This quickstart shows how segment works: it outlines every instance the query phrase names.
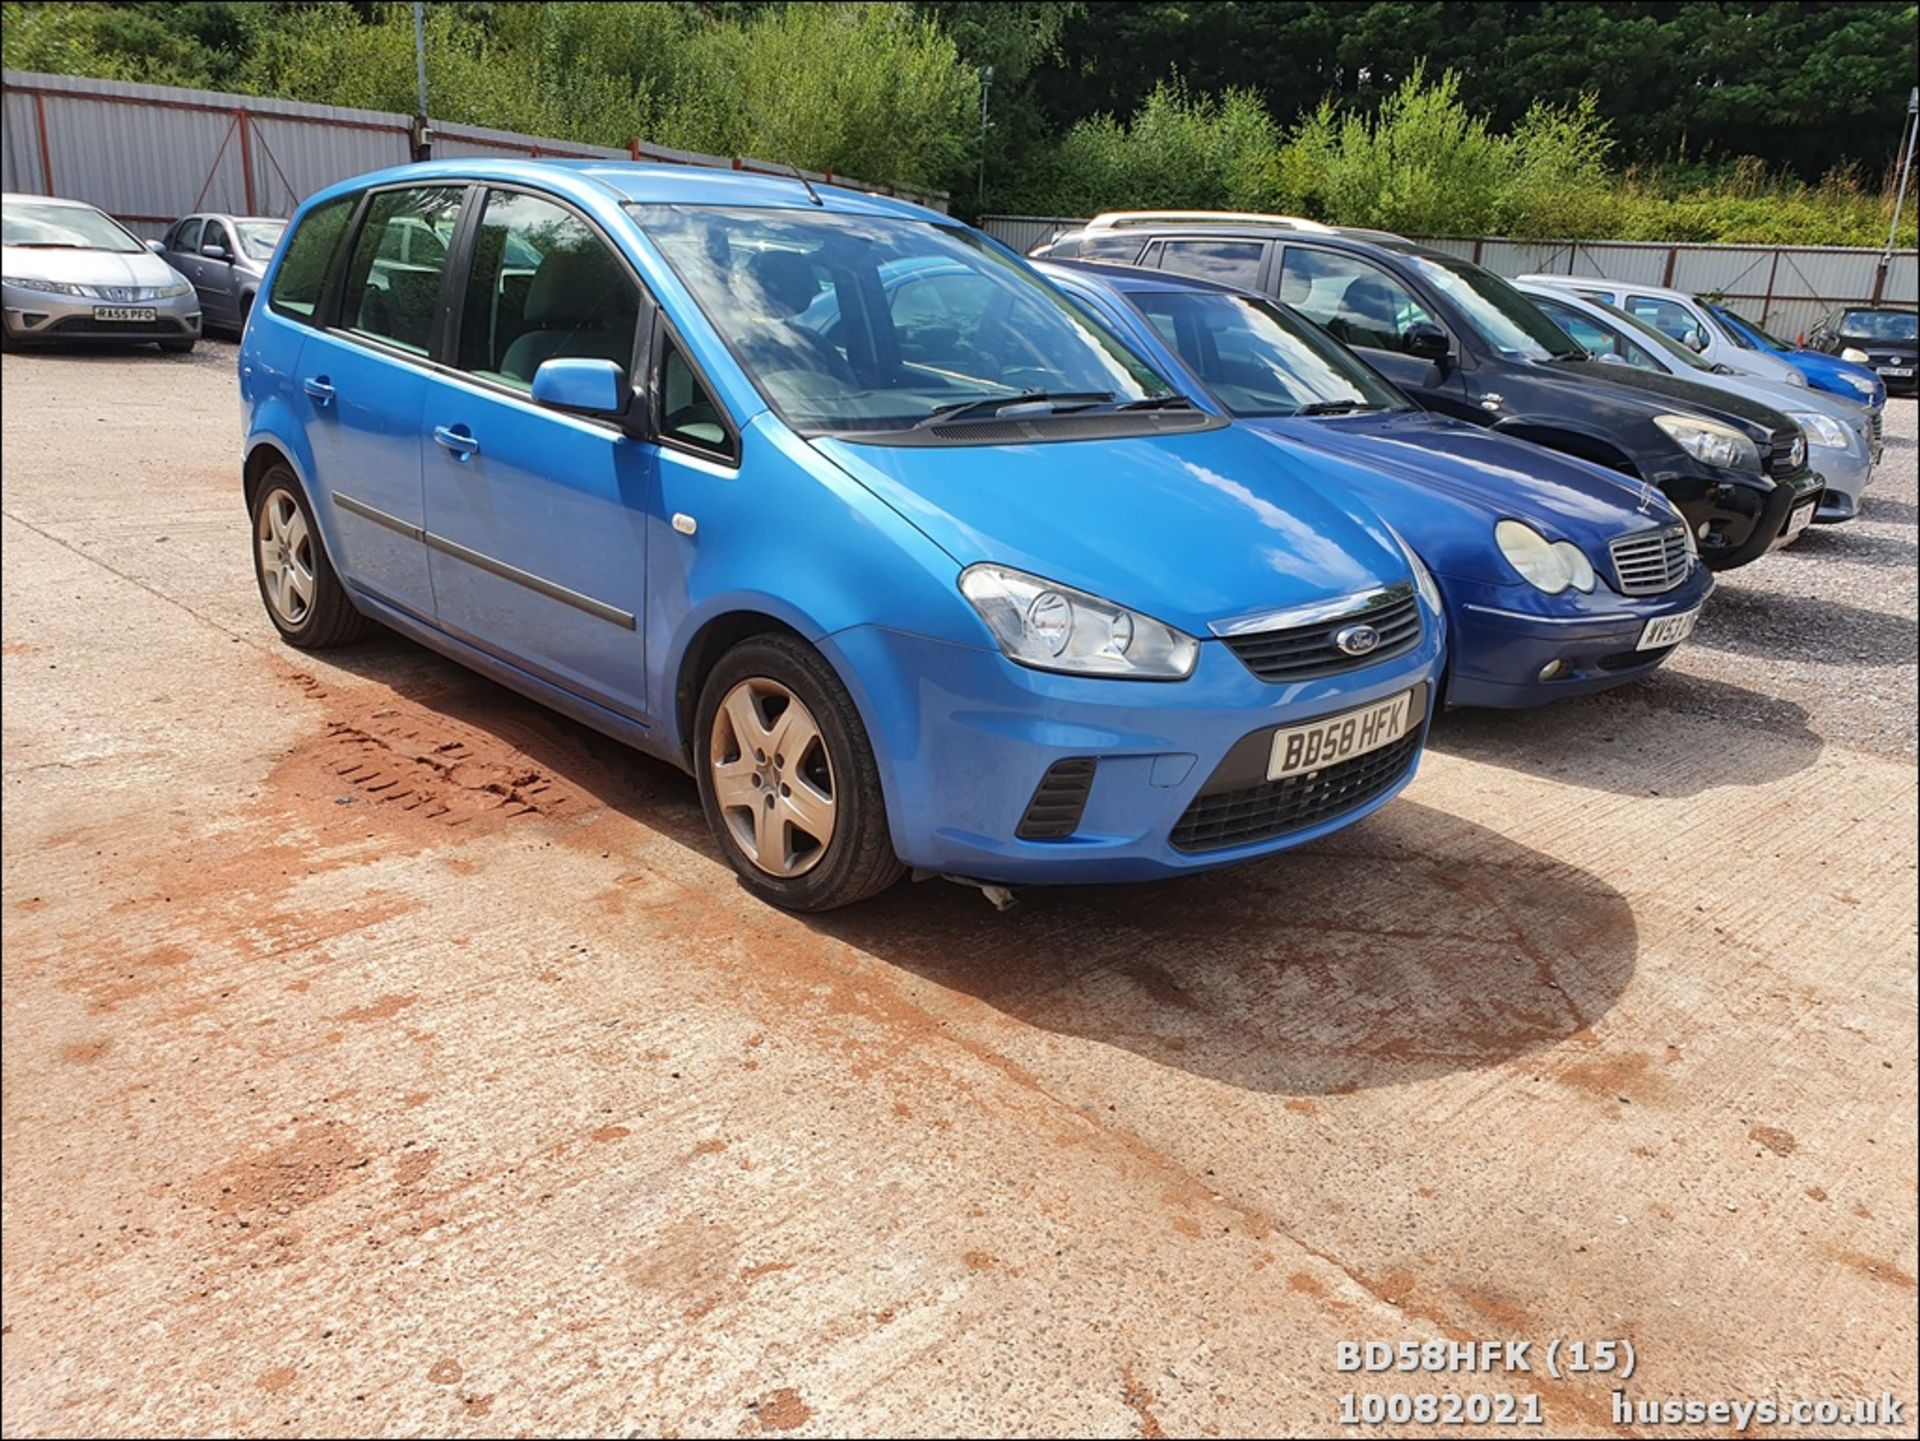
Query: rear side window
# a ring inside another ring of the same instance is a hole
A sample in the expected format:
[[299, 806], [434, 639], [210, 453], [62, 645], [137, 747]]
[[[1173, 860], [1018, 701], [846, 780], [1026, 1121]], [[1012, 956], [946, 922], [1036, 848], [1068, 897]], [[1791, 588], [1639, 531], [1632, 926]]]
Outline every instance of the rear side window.
[[1077, 255], [1080, 259], [1125, 263], [1132, 263], [1140, 253], [1142, 242], [1138, 236], [1110, 235], [1084, 236], [1078, 243]]
[[465, 192], [462, 186], [384, 191], [374, 196], [354, 246], [343, 295], [339, 323], [353, 333], [386, 342], [418, 355], [428, 354], [447, 252]]
[[1182, 274], [1246, 288], [1257, 287], [1266, 246], [1264, 242], [1253, 241], [1187, 239], [1169, 239], [1164, 242], [1159, 259], [1160, 268]]
[[1702, 329], [1697, 319], [1683, 306], [1674, 301], [1653, 297], [1635, 295], [1628, 297], [1626, 308], [1629, 313], [1647, 322], [1673, 339], [1685, 343]]
[[311, 211], [293, 233], [276, 274], [268, 303], [275, 312], [311, 320], [323, 290], [332, 260], [358, 197], [346, 196], [327, 202]]
[[[522, 391], [530, 390], [535, 372], [543, 361], [556, 358], [598, 358], [631, 368], [641, 304], [639, 289], [605, 242], [589, 224], [566, 208], [526, 192], [491, 190], [487, 193], [462, 309], [457, 362], [461, 369]], [[425, 243], [418, 234], [411, 239], [410, 254], [422, 255]]]

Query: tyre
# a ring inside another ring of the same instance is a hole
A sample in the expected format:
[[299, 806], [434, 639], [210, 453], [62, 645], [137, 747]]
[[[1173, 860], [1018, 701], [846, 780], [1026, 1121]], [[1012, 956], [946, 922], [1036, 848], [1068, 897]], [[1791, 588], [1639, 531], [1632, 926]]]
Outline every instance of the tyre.
[[183, 354], [192, 352], [197, 342], [197, 337], [190, 337], [182, 339], [171, 339], [158, 341], [159, 348], [164, 352], [176, 354]]
[[252, 511], [254, 564], [261, 595], [269, 616], [285, 641], [298, 648], [315, 649], [347, 643], [363, 636], [373, 624], [356, 609], [331, 565], [303, 490], [290, 470], [278, 464], [267, 471], [258, 485]]
[[764, 635], [745, 640], [723, 655], [705, 681], [696, 714], [694, 759], [703, 809], [718, 843], [750, 892], [775, 905], [795, 911], [824, 911], [869, 898], [898, 881], [905, 869], [893, 850], [879, 774], [864, 727], [847, 691], [823, 656], [794, 636]]

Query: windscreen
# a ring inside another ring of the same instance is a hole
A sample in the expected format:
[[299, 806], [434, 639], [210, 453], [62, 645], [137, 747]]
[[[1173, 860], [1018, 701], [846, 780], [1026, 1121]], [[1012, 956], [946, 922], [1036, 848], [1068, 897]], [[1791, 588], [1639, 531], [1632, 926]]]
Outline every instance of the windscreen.
[[1237, 416], [1285, 416], [1314, 411], [1402, 409], [1410, 404], [1401, 394], [1319, 328], [1264, 301], [1225, 293], [1156, 291], [1128, 293], [1125, 297], [1228, 411]]
[[10, 199], [0, 220], [0, 242], [8, 247], [104, 250], [117, 253], [136, 253], [144, 248], [135, 237], [107, 215], [90, 207], [45, 205]]
[[1468, 261], [1409, 253], [1404, 259], [1453, 302], [1482, 340], [1507, 357], [1525, 360], [1585, 359], [1585, 351], [1553, 323], [1533, 302], [1500, 277]]
[[234, 224], [241, 247], [250, 258], [263, 261], [271, 258], [275, 247], [285, 230], [285, 222], [239, 221]]
[[1119, 340], [1031, 271], [965, 230], [923, 221], [788, 209], [636, 205], [630, 210], [685, 283], [762, 395], [795, 428], [806, 434], [898, 431], [972, 404], [1032, 395], [1070, 397], [1077, 406], [1118, 405], [1172, 396], [1171, 388]]
[[1915, 313], [1889, 310], [1864, 310], [1845, 313], [1838, 333], [1844, 338], [1880, 342], [1913, 342], [1920, 331], [1920, 320]]

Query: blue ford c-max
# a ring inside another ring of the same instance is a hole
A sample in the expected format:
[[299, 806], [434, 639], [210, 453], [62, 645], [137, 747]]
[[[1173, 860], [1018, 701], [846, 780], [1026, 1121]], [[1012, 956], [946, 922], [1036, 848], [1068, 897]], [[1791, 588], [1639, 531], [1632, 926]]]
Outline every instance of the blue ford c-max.
[[[303, 204], [268, 276], [240, 355], [247, 497], [258, 581], [272, 622], [297, 647], [338, 644], [377, 620], [694, 775], [718, 845], [751, 890], [782, 907], [818, 910], [871, 896], [910, 868], [999, 883], [1143, 879], [1256, 857], [1324, 834], [1378, 807], [1413, 777], [1444, 641], [1437, 593], [1417, 560], [1344, 486], [1345, 461], [1316, 457], [1289, 468], [1267, 444], [1190, 404], [1134, 352], [994, 241], [918, 206], [803, 182], [684, 168], [504, 161], [425, 163], [346, 181]], [[924, 255], [952, 264], [943, 284], [892, 304], [880, 274]], [[826, 292], [838, 311], [826, 329], [794, 323]]]

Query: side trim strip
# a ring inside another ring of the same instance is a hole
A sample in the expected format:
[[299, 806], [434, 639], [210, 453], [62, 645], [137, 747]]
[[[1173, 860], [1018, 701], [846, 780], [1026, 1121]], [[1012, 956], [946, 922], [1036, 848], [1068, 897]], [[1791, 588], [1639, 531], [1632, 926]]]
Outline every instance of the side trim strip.
[[628, 630], [637, 630], [637, 621], [634, 614], [523, 570], [446, 538], [424, 530], [345, 494], [335, 492], [331, 498], [340, 509], [402, 534], [435, 550]]
[[1536, 624], [1567, 625], [1606, 625], [1639, 624], [1643, 617], [1628, 613], [1621, 613], [1587, 616], [1554, 617], [1523, 613], [1466, 602], [1464, 609], [1484, 614]]
[[557, 601], [570, 605], [598, 618], [631, 630], [637, 629], [636, 617], [631, 613], [585, 595], [429, 532], [424, 537], [429, 548], [463, 561]]
[[416, 541], [424, 541], [426, 537], [422, 529], [343, 493], [335, 491], [332, 495], [333, 503], [343, 510], [407, 536]]

